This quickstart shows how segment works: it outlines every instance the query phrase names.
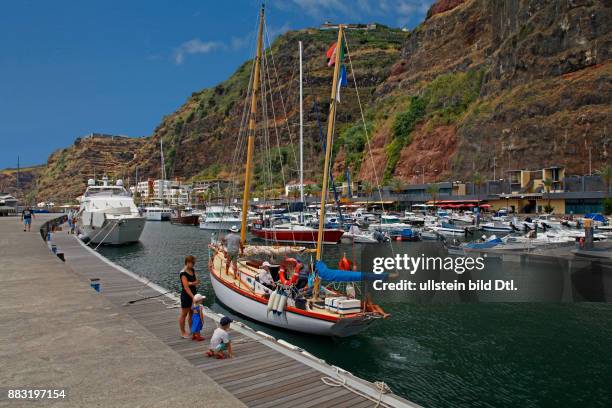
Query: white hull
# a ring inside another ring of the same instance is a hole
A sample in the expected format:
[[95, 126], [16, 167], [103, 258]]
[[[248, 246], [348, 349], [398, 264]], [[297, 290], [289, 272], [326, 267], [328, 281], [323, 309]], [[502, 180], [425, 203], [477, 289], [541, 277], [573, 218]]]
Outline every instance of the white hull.
[[379, 241], [375, 239], [372, 235], [364, 234], [353, 234], [346, 232], [345, 232], [341, 239], [341, 242], [344, 243], [350, 244], [354, 242], [355, 243], [378, 243]]
[[409, 229], [413, 228], [413, 226], [408, 224], [402, 223], [391, 223], [385, 224], [378, 223], [374, 224], [370, 224], [367, 229], [372, 232], [377, 230], [385, 232], [400, 231], [404, 229]]
[[216, 276], [211, 273], [212, 286], [219, 301], [236, 312], [259, 322], [277, 327], [316, 335], [344, 337], [353, 335], [362, 331], [371, 323], [375, 320], [374, 318], [366, 320], [361, 318], [357, 319], [344, 318], [336, 322], [328, 321], [310, 317], [288, 311], [280, 315], [267, 311], [267, 304], [265, 304], [242, 295], [220, 282]]
[[234, 220], [212, 221], [207, 221], [205, 220], [200, 222], [199, 227], [200, 229], [209, 230], [229, 230], [233, 225], [240, 229], [241, 225], [241, 220]]
[[153, 212], [146, 212], [145, 215], [147, 221], [170, 221], [171, 215], [171, 213]]
[[445, 228], [437, 228], [433, 230], [438, 233], [438, 234], [450, 236], [461, 236], [465, 234], [464, 230], [451, 229]]
[[133, 217], [120, 219], [106, 220], [101, 228], [96, 228], [90, 225], [86, 226], [80, 225], [81, 232], [89, 238], [93, 244], [97, 244], [102, 243], [112, 245], [119, 245], [138, 241], [142, 233], [145, 222], [145, 217]]

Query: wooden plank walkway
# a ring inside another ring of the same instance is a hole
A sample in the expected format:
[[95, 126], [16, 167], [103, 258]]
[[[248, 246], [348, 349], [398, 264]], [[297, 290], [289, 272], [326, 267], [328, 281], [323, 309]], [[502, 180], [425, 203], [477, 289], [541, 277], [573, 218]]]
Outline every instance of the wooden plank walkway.
[[[279, 343], [272, 337], [263, 335], [238, 322], [232, 323], [232, 340], [236, 357], [228, 360], [217, 360], [206, 357], [204, 353], [213, 330], [220, 316], [207, 309], [203, 333], [207, 340], [203, 342], [194, 342], [178, 336], [176, 298], [169, 294], [161, 296], [166, 290], [114, 264], [83, 244], [73, 236], [59, 231], [53, 239], [59, 250], [64, 253], [67, 265], [76, 273], [86, 278], [97, 278], [101, 280], [102, 294], [193, 365], [200, 369], [249, 407], [281, 407], [288, 406], [313, 407], [375, 407], [380, 397], [380, 406], [405, 407], [418, 406], [391, 393], [380, 393], [375, 385], [336, 368], [300, 350], [296, 350]], [[324, 383], [321, 377], [330, 377], [368, 396], [362, 396], [343, 386], [332, 386]], [[156, 298], [127, 305], [128, 301], [156, 295]]]

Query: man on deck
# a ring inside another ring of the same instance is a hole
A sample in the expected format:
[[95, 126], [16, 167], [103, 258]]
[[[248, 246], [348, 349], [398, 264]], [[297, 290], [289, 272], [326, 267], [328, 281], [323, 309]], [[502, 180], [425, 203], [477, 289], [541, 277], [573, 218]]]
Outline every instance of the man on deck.
[[237, 233], [239, 229], [235, 226], [230, 227], [230, 233], [225, 236], [221, 242], [225, 245], [226, 251], [226, 275], [229, 271], [230, 262], [233, 266], [234, 277], [238, 279], [237, 266], [237, 260], [239, 255], [243, 249], [243, 245], [241, 241], [240, 237]]

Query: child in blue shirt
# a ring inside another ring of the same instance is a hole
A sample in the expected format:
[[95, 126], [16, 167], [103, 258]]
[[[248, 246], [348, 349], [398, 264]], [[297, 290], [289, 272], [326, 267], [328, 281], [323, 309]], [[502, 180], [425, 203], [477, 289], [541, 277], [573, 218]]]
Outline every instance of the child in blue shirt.
[[192, 340], [197, 341], [203, 341], [205, 337], [202, 337], [200, 333], [203, 327], [203, 321], [204, 317], [203, 312], [203, 307], [202, 303], [205, 298], [206, 297], [200, 294], [196, 294], [193, 298], [192, 313], [192, 324], [191, 326]]

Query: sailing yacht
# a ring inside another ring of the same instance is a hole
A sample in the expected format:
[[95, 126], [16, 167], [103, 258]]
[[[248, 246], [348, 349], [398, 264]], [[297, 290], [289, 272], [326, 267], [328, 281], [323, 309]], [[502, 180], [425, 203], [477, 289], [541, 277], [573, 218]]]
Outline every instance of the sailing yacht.
[[[240, 238], [244, 248], [243, 256], [237, 261], [237, 269], [234, 274], [231, 267], [227, 274], [226, 267], [228, 261], [226, 249], [221, 242], [213, 241], [209, 246], [211, 253], [209, 268], [213, 289], [218, 300], [238, 313], [260, 322], [278, 327], [312, 334], [343, 337], [353, 335], [365, 329], [372, 323], [386, 316], [380, 307], [368, 301], [363, 301], [350, 296], [348, 289], [346, 294], [324, 287], [320, 281], [357, 281], [374, 275], [360, 272], [352, 272], [329, 269], [322, 260], [322, 249], [324, 238], [325, 209], [326, 193], [321, 194], [321, 211], [317, 233], [316, 261], [308, 279], [311, 284], [298, 289], [300, 267], [310, 273], [307, 262], [301, 263], [297, 258], [300, 254], [306, 258], [305, 247], [256, 246], [246, 243], [247, 214], [249, 207], [250, 184], [253, 162], [253, 154], [259, 93], [262, 50], [262, 36], [264, 24], [264, 10], [262, 6], [257, 38], [257, 47], [250, 95], [251, 101], [247, 137], [247, 153], [242, 206]], [[329, 182], [329, 168], [336, 107], [336, 92], [339, 75], [340, 53], [336, 53], [325, 158], [325, 163], [322, 186], [327, 186]], [[267, 266], [279, 273], [277, 287], [268, 287], [259, 282], [259, 277], [263, 270], [262, 256], [270, 264], [275, 264], [274, 259], [285, 258], [279, 265]], [[343, 27], [339, 26], [337, 47], [342, 47]]]
[[106, 175], [98, 186], [94, 179], [89, 179], [86, 191], [80, 198], [77, 226], [81, 234], [89, 241], [95, 244], [119, 245], [138, 241], [144, 228], [145, 217], [141, 215], [131, 196], [124, 187], [122, 180], [117, 180], [116, 185], [110, 185]]

